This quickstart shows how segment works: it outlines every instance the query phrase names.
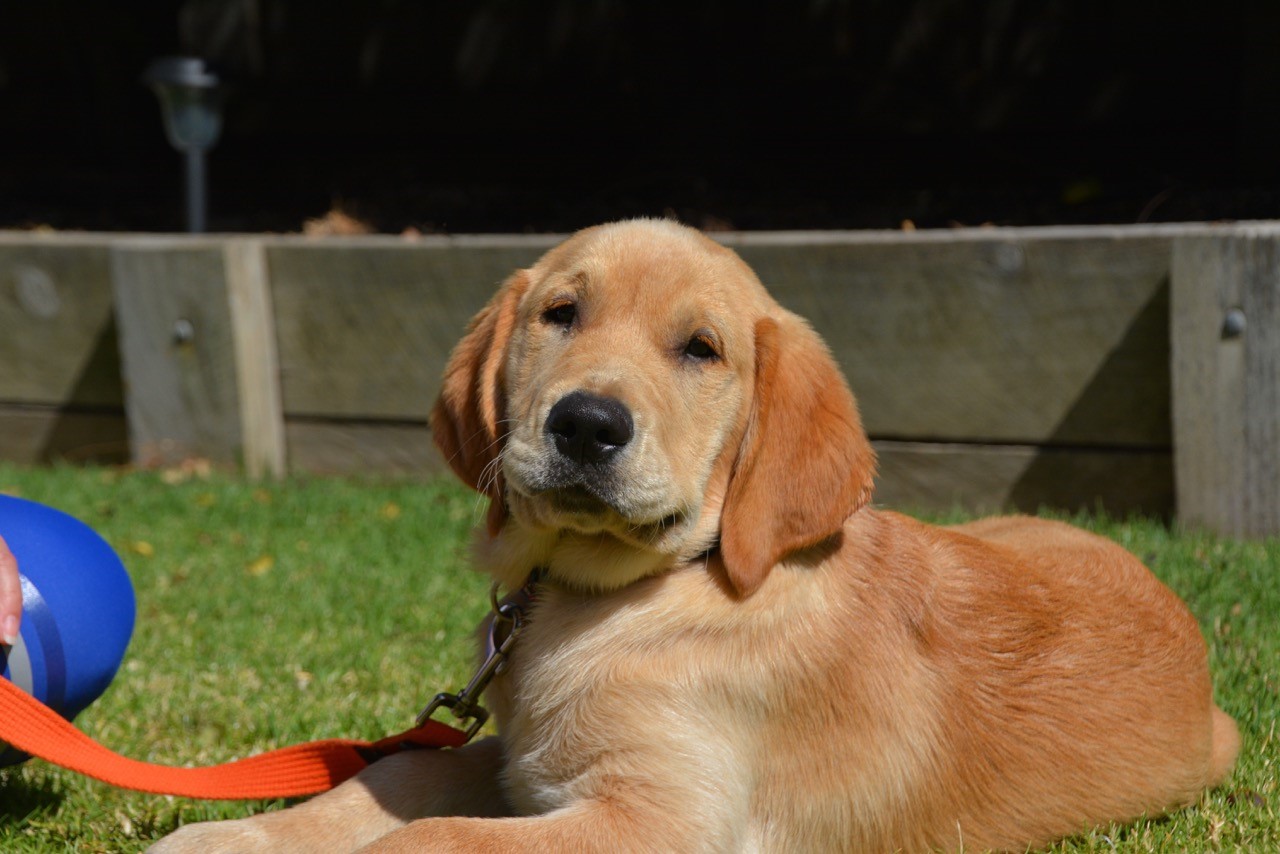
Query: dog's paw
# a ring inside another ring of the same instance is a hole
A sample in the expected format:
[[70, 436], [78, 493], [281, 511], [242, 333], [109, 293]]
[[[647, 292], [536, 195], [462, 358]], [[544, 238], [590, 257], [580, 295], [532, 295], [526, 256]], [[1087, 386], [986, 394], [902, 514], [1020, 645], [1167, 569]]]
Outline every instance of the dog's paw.
[[239, 854], [247, 852], [280, 851], [280, 847], [274, 844], [267, 833], [252, 820], [229, 820], [204, 822], [183, 826], [173, 833], [163, 838], [146, 850], [151, 854]]

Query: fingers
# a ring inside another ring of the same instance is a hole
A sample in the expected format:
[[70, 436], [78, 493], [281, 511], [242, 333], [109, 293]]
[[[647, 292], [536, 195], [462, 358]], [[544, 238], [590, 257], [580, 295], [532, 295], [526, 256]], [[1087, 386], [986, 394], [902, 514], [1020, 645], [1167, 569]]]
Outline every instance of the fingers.
[[22, 606], [22, 594], [19, 578], [17, 562], [2, 538], [0, 538], [0, 642], [11, 645], [17, 642]]

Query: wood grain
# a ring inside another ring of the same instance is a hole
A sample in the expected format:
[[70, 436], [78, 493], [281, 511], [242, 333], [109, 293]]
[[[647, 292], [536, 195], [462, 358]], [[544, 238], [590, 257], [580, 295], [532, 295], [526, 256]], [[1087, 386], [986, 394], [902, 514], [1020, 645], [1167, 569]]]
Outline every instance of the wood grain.
[[[971, 512], [1035, 511], [1044, 507], [1071, 510], [1096, 510], [1100, 505], [1113, 514], [1137, 513], [1165, 517], [1173, 511], [1172, 454], [1166, 451], [1107, 450], [876, 441], [880, 465], [874, 499], [877, 506], [908, 511], [945, 512], [963, 507]], [[287, 427], [292, 471], [343, 475], [448, 476], [447, 468], [432, 444], [427, 425], [291, 420]]]
[[535, 261], [542, 247], [476, 247], [447, 244], [382, 246], [294, 244], [269, 246], [267, 252], [277, 323], [283, 404], [286, 414], [342, 416], [395, 419], [425, 419], [436, 396], [445, 361], [469, 321], [511, 271]]
[[[126, 381], [126, 403], [134, 463], [143, 466], [171, 465], [190, 457], [202, 457], [221, 464], [239, 464], [242, 443], [233, 338], [223, 254], [220, 245], [201, 242], [192, 245], [125, 242], [112, 249], [111, 266], [120, 333], [121, 362]], [[184, 328], [191, 330], [189, 339], [181, 333]]]
[[[806, 232], [717, 235], [743, 255], [782, 303], [811, 319], [845, 369], [883, 460], [878, 500], [895, 506], [1033, 509], [1040, 504], [1167, 513], [1176, 502], [1185, 519], [1239, 533], [1275, 533], [1280, 512], [1280, 300], [1275, 227], [1190, 225], [966, 230], [931, 232]], [[447, 355], [473, 314], [512, 270], [535, 261], [559, 236], [520, 236], [339, 239], [0, 234], [0, 455], [43, 460], [60, 454], [50, 431], [93, 447], [92, 428], [119, 447], [119, 411], [127, 402], [135, 461], [152, 465], [194, 455], [278, 470], [300, 471], [427, 475], [443, 469], [424, 425]], [[1243, 336], [1223, 339], [1222, 314], [1235, 308], [1248, 319]], [[195, 337], [175, 344], [174, 324], [189, 321]]]
[[1173, 465], [1171, 452], [1008, 445], [1003, 446], [875, 441], [880, 466], [874, 497], [876, 505], [908, 511], [945, 512], [961, 508], [970, 512], [991, 513], [1008, 511], [1035, 512], [1043, 508], [1073, 511], [1103, 509], [1118, 516], [1133, 513], [1162, 517], [1171, 516], [1174, 505]]
[[[918, 239], [871, 243], [859, 240], [799, 244], [741, 241], [735, 246], [782, 302], [810, 319], [832, 347], [860, 400], [867, 429], [876, 437], [916, 440], [1046, 443], [1167, 448], [1170, 444], [1167, 310], [1168, 241], [1155, 237], [1093, 239], [1057, 235], [962, 241]], [[380, 248], [291, 245], [268, 248], [277, 317], [284, 407], [287, 414], [424, 419], [436, 392], [447, 354], [470, 318], [510, 271], [533, 260], [540, 249], [461, 248], [448, 246]]]
[[1167, 307], [1168, 243], [1159, 239], [1030, 238], [1011, 236], [967, 241], [926, 240], [793, 246], [738, 246], [738, 250], [782, 303], [809, 319], [828, 342], [851, 383], [870, 435], [895, 439], [1152, 447], [1170, 446]]
[[286, 422], [290, 472], [360, 476], [443, 476], [448, 470], [432, 441], [427, 424], [296, 419]]
[[76, 464], [95, 463], [109, 464], [128, 462], [130, 455], [126, 417], [122, 409], [84, 409], [39, 405], [0, 404], [0, 460], [23, 465], [43, 464], [64, 462]]
[[285, 473], [286, 448], [276, 345], [276, 328], [269, 287], [264, 249], [260, 240], [242, 239], [227, 242], [224, 248], [224, 260], [235, 361], [243, 461], [247, 474], [254, 478], [265, 476], [280, 477]]
[[[1216, 235], [1179, 238], [1173, 246], [1173, 293], [1171, 319], [1174, 429], [1178, 515], [1184, 523], [1234, 535], [1269, 536], [1280, 535], [1280, 227], [1242, 227]], [[1229, 314], [1242, 321], [1242, 328], [1232, 329], [1228, 322]]]
[[24, 243], [0, 243], [0, 401], [38, 404], [121, 407], [123, 399], [113, 311], [109, 255], [105, 242], [64, 244], [35, 241]]

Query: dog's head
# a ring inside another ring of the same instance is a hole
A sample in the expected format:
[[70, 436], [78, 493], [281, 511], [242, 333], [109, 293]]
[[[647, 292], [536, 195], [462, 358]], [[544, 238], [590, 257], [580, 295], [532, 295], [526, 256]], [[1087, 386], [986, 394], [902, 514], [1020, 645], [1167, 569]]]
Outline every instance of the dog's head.
[[640, 219], [581, 231], [511, 278], [476, 318], [452, 355], [431, 421], [435, 440], [454, 471], [469, 485], [490, 497], [489, 548], [495, 573], [512, 583], [536, 565], [545, 565], [558, 580], [589, 589], [612, 589], [718, 547], [730, 584], [743, 596], [755, 590], [780, 558], [829, 539], [869, 498], [875, 462], [851, 394], [824, 344], [805, 322], [777, 305], [737, 254], [688, 228], [668, 222]]

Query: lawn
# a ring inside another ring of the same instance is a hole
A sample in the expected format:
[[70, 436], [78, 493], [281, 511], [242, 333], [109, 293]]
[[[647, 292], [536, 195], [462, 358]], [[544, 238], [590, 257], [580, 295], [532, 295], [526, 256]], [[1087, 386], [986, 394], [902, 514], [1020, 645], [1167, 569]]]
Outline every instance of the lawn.
[[[300, 741], [335, 736], [372, 739], [404, 728], [437, 690], [457, 688], [469, 673], [471, 629], [487, 608], [487, 581], [466, 568], [467, 533], [482, 515], [475, 498], [448, 481], [425, 483], [308, 479], [266, 485], [189, 472], [141, 473], [104, 469], [24, 469], [0, 466], [0, 491], [53, 505], [90, 523], [116, 548], [131, 572], [138, 599], [138, 622], [125, 663], [108, 692], [76, 720], [86, 732], [129, 757], [170, 764], [209, 764]], [[1154, 571], [1190, 603], [1209, 641], [1219, 702], [1240, 724], [1245, 743], [1241, 762], [1228, 784], [1174, 816], [1094, 831], [1061, 844], [1054, 851], [1280, 851], [1276, 722], [1280, 712], [1280, 547], [1171, 531], [1158, 521], [1079, 518], [1073, 520], [1115, 539], [1145, 559]], [[210, 803], [118, 791], [34, 761], [0, 771], [0, 851], [134, 851], [183, 822], [242, 815], [279, 806], [279, 802]]]

